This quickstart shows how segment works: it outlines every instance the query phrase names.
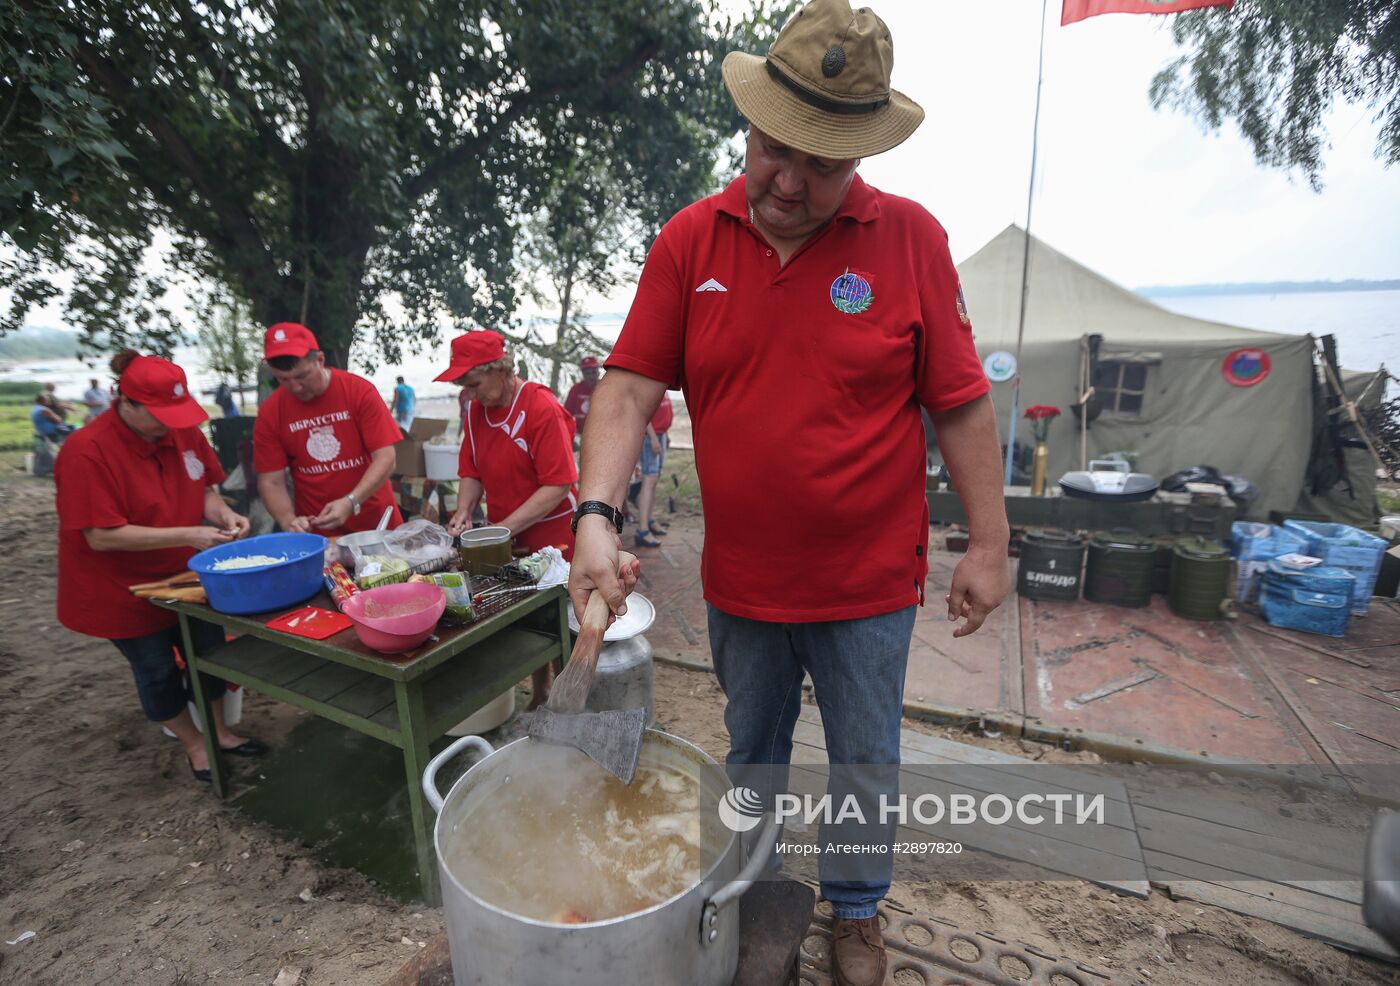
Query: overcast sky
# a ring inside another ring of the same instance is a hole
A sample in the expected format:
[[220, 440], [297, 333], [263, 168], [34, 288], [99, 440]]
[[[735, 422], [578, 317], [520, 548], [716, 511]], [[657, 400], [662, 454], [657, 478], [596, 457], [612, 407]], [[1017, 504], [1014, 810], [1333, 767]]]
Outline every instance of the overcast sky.
[[[1338, 106], [1329, 121], [1332, 150], [1325, 156], [1324, 192], [1314, 194], [1302, 179], [1259, 167], [1232, 122], [1218, 134], [1204, 134], [1195, 121], [1174, 110], [1153, 111], [1147, 95], [1151, 77], [1178, 52], [1170, 39], [1170, 15], [1103, 15], [1063, 28], [1058, 25], [1059, 1], [1051, 0], [1047, 29], [1039, 165], [1032, 231], [1052, 246], [1128, 287], [1181, 283], [1400, 277], [1400, 167], [1387, 172], [1374, 156], [1377, 127], [1365, 108]], [[948, 228], [955, 260], [961, 261], [1011, 222], [1025, 223], [1041, 4], [1036, 0], [874, 0], [873, 7], [891, 28], [895, 49], [894, 85], [926, 108], [926, 121], [904, 145], [862, 164], [862, 175], [878, 187], [919, 200]]]

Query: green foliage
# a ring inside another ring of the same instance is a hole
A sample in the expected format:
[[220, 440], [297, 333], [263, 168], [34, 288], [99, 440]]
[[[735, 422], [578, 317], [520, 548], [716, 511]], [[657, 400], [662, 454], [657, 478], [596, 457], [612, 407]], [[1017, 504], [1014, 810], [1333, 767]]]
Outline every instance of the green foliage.
[[198, 336], [198, 343], [206, 367], [237, 386], [254, 381], [261, 361], [263, 328], [253, 318], [248, 303], [233, 296], [216, 294], [205, 298], [197, 308], [201, 326]]
[[1392, 0], [1237, 0], [1233, 10], [1213, 8], [1176, 15], [1172, 29], [1175, 42], [1191, 51], [1165, 67], [1154, 79], [1149, 93], [1156, 109], [1168, 104], [1196, 116], [1207, 129], [1218, 130], [1225, 119], [1233, 119], [1252, 146], [1257, 161], [1268, 166], [1300, 170], [1314, 189], [1321, 189], [1322, 158], [1328, 142], [1322, 119], [1337, 97], [1376, 109], [1381, 127], [1376, 154], [1389, 166], [1400, 160], [1400, 7]]
[[607, 146], [620, 187], [644, 193], [634, 207], [641, 226], [651, 229], [707, 188], [720, 143], [740, 125], [720, 82], [719, 59], [735, 42], [751, 48], [754, 30], [771, 37], [766, 24], [726, 20], [705, 5], [681, 0], [299, 0], [211, 0], [203, 5], [177, 0], [28, 0], [0, 6], [0, 154], [6, 180], [0, 194], [0, 231], [21, 250], [0, 261], [0, 288], [11, 293], [0, 331], [18, 326], [26, 311], [56, 296], [55, 270], [74, 274], [67, 314], [93, 349], [132, 344], [168, 354], [182, 330], [164, 304], [167, 283], [142, 271], [158, 230], [170, 233], [163, 269], [245, 296], [261, 325], [288, 318], [308, 323], [340, 366], [358, 335], [387, 360], [436, 341], [441, 325], [507, 324], [516, 306], [514, 252], [518, 218], [534, 209], [551, 176], [592, 142]]
[[0, 381], [0, 399], [23, 398], [27, 403], [32, 402], [35, 395], [41, 392], [43, 384], [36, 381]]

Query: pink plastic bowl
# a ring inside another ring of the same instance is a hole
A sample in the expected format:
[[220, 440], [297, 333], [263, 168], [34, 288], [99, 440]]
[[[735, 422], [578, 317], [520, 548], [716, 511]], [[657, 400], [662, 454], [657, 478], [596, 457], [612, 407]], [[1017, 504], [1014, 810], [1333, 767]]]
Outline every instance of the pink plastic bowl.
[[[395, 654], [411, 650], [419, 645], [431, 635], [446, 608], [446, 598], [441, 588], [435, 584], [417, 583], [397, 583], [356, 593], [344, 602], [343, 611], [352, 621], [358, 637], [365, 646], [380, 653]], [[367, 611], [388, 611], [388, 615], [365, 615]], [[393, 615], [397, 611], [404, 611], [404, 615]]]

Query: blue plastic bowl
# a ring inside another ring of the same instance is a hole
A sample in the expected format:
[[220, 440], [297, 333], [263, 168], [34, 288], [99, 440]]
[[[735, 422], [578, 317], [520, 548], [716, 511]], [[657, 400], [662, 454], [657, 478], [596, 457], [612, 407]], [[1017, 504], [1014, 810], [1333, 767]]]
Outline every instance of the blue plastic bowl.
[[[323, 588], [324, 554], [328, 540], [320, 535], [304, 533], [272, 533], [216, 546], [198, 553], [190, 559], [189, 568], [198, 575], [212, 609], [229, 614], [248, 614], [286, 608], [310, 598]], [[255, 567], [216, 572], [213, 567], [219, 560], [250, 555], [285, 556], [285, 561]]]

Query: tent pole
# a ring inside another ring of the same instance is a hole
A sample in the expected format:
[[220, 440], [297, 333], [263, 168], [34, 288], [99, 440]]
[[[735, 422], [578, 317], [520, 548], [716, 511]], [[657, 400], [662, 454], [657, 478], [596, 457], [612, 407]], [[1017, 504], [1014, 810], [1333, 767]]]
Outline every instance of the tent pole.
[[1017, 343], [1015, 355], [1016, 369], [1012, 384], [1012, 403], [1009, 422], [1004, 479], [1004, 485], [1009, 487], [1011, 483], [1019, 408], [1019, 394], [1022, 352], [1029, 290], [1029, 264], [1030, 260], [1032, 215], [1038, 152], [1038, 134], [1044, 73], [1045, 35], [1048, 6], [1048, 0], [1043, 0], [1035, 106], [1032, 139], [1032, 152], [1028, 193]]

